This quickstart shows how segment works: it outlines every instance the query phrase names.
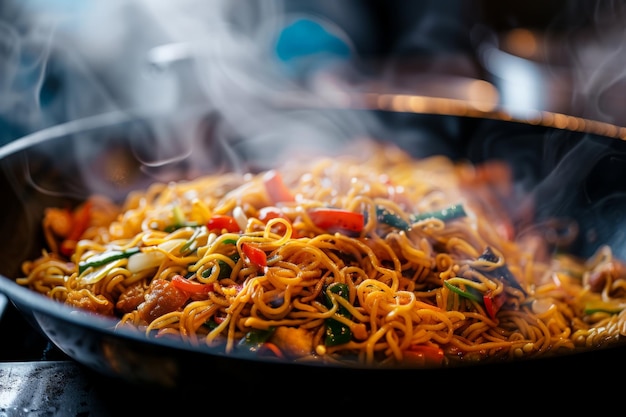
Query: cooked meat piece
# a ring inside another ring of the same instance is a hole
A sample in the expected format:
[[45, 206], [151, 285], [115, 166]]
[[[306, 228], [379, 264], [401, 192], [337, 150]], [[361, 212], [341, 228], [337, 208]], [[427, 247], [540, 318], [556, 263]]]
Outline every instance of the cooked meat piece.
[[145, 293], [146, 291], [143, 285], [143, 282], [140, 282], [127, 288], [120, 296], [116, 304], [116, 309], [122, 313], [128, 313], [136, 309], [145, 299]]
[[189, 298], [189, 295], [172, 285], [171, 282], [163, 279], [157, 279], [152, 282], [145, 294], [145, 300], [139, 305], [137, 309], [141, 318], [150, 323], [157, 318], [163, 315], [177, 310], [183, 306]]
[[296, 358], [311, 355], [313, 348], [313, 337], [312, 333], [302, 328], [288, 327], [278, 327], [272, 336], [271, 341], [278, 346], [287, 357]]
[[114, 316], [114, 306], [112, 302], [100, 294], [94, 300], [94, 296], [85, 291], [70, 291], [68, 294], [65, 302], [70, 305], [97, 313], [109, 316]]
[[587, 278], [587, 284], [592, 292], [601, 293], [608, 281], [611, 283], [613, 288], [609, 291], [609, 295], [615, 297], [624, 296], [623, 291], [620, 291], [619, 286], [614, 285], [615, 282], [619, 280], [626, 281], [626, 265], [614, 259], [613, 261], [605, 263], [591, 271], [590, 272]]

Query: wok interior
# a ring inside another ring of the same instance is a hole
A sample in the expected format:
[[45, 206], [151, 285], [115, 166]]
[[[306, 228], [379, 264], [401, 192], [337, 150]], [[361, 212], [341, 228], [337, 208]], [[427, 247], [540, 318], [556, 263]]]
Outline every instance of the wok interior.
[[[38, 255], [44, 246], [40, 222], [45, 208], [73, 206], [93, 193], [102, 193], [120, 202], [132, 190], [144, 189], [152, 182], [192, 178], [202, 173], [237, 169], [245, 171], [264, 169], [265, 163], [254, 159], [253, 144], [237, 137], [219, 118], [212, 116], [194, 124], [186, 120], [156, 120], [137, 117], [54, 135], [4, 155], [1, 161], [0, 191], [3, 195], [5, 215], [1, 219], [4, 236], [0, 256], [1, 274], [11, 279], [20, 276], [21, 263]], [[626, 211], [626, 186], [621, 179], [626, 168], [625, 144], [621, 140], [582, 133], [504, 121], [441, 115], [383, 112], [374, 114], [380, 123], [371, 138], [398, 145], [417, 158], [434, 154], [444, 154], [454, 159], [466, 159], [476, 163], [492, 159], [511, 162], [519, 193], [531, 196], [537, 219], [555, 216], [576, 218], [581, 232], [567, 250], [577, 255], [590, 257], [601, 244], [610, 244], [618, 258], [626, 258], [625, 237], [621, 227]], [[168, 142], [154, 140], [164, 135], [170, 137]], [[44, 317], [39, 320], [39, 326], [49, 321]]]

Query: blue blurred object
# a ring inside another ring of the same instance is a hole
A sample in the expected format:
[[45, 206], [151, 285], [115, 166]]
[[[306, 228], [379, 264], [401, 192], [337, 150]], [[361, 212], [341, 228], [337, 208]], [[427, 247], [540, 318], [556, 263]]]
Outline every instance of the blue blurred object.
[[324, 24], [319, 21], [308, 18], [301, 18], [294, 21], [283, 29], [280, 32], [275, 45], [275, 55], [290, 75], [297, 77], [304, 77], [333, 63], [350, 61], [353, 57], [353, 51], [348, 38], [330, 24]]

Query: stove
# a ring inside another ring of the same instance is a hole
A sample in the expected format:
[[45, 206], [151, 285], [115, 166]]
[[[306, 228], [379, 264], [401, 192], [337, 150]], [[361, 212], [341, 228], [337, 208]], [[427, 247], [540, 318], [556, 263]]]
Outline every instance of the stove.
[[0, 345], [0, 417], [50, 417], [54, 416], [83, 417], [103, 417], [133, 413], [175, 413], [190, 411], [199, 404], [183, 394], [177, 392], [175, 400], [170, 401], [157, 389], [135, 385], [100, 375], [78, 363], [61, 351], [42, 334], [31, 326], [9, 300], [0, 293], [0, 333], [2, 337]]
[[53, 345], [40, 333], [33, 328], [7, 298], [0, 294], [0, 334], [4, 335], [0, 348], [0, 416], [52, 416], [56, 415], [79, 416], [91, 416], [104, 415], [105, 408], [101, 404], [102, 400], [95, 391], [88, 372]]

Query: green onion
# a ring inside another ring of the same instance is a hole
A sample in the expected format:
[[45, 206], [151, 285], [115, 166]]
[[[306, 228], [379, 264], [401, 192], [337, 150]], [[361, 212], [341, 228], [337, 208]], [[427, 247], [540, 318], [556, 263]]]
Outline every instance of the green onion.
[[430, 218], [436, 218], [445, 221], [452, 220], [457, 218], [464, 217], [467, 215], [462, 205], [458, 204], [447, 207], [441, 210], [434, 211], [416, 214], [411, 215], [410, 221], [413, 223]]
[[79, 262], [79, 269], [78, 271], [80, 276], [85, 270], [91, 267], [99, 267], [120, 259], [127, 258], [134, 254], [140, 252], [140, 247], [134, 247], [123, 251], [115, 250], [107, 251], [93, 256], [84, 261]]
[[[227, 263], [220, 259], [217, 260], [217, 265], [214, 265], [211, 269], [207, 269], [202, 272], [202, 276], [205, 278], [209, 277], [213, 272], [216, 267], [219, 267], [219, 272], [218, 279], [227, 278], [231, 276], [232, 270], [231, 266]], [[239, 261], [240, 257], [239, 252], [234, 254], [229, 257], [236, 263]]]
[[193, 222], [187, 221], [182, 210], [179, 206], [174, 206], [173, 211], [173, 219], [174, 219], [173, 223], [165, 227], [164, 231], [168, 232], [172, 232], [180, 228], [185, 227], [196, 227], [201, 226], [197, 222]]
[[624, 309], [625, 306], [602, 301], [590, 301], [585, 304], [584, 311], [585, 315], [590, 315], [595, 313], [602, 312], [610, 314], [616, 314], [620, 312]]
[[444, 281], [444, 286], [453, 292], [465, 298], [469, 299], [478, 303], [482, 303], [482, 299], [480, 297], [473, 293], [469, 291], [464, 290], [446, 281]]
[[377, 206], [376, 209], [377, 220], [390, 226], [403, 230], [407, 230], [410, 228], [410, 224], [396, 214], [390, 211], [386, 207]]
[[202, 230], [202, 228], [196, 228], [193, 233], [192, 235], [180, 249], [181, 254], [185, 252], [190, 249], [195, 242], [196, 238], [198, 237]]

